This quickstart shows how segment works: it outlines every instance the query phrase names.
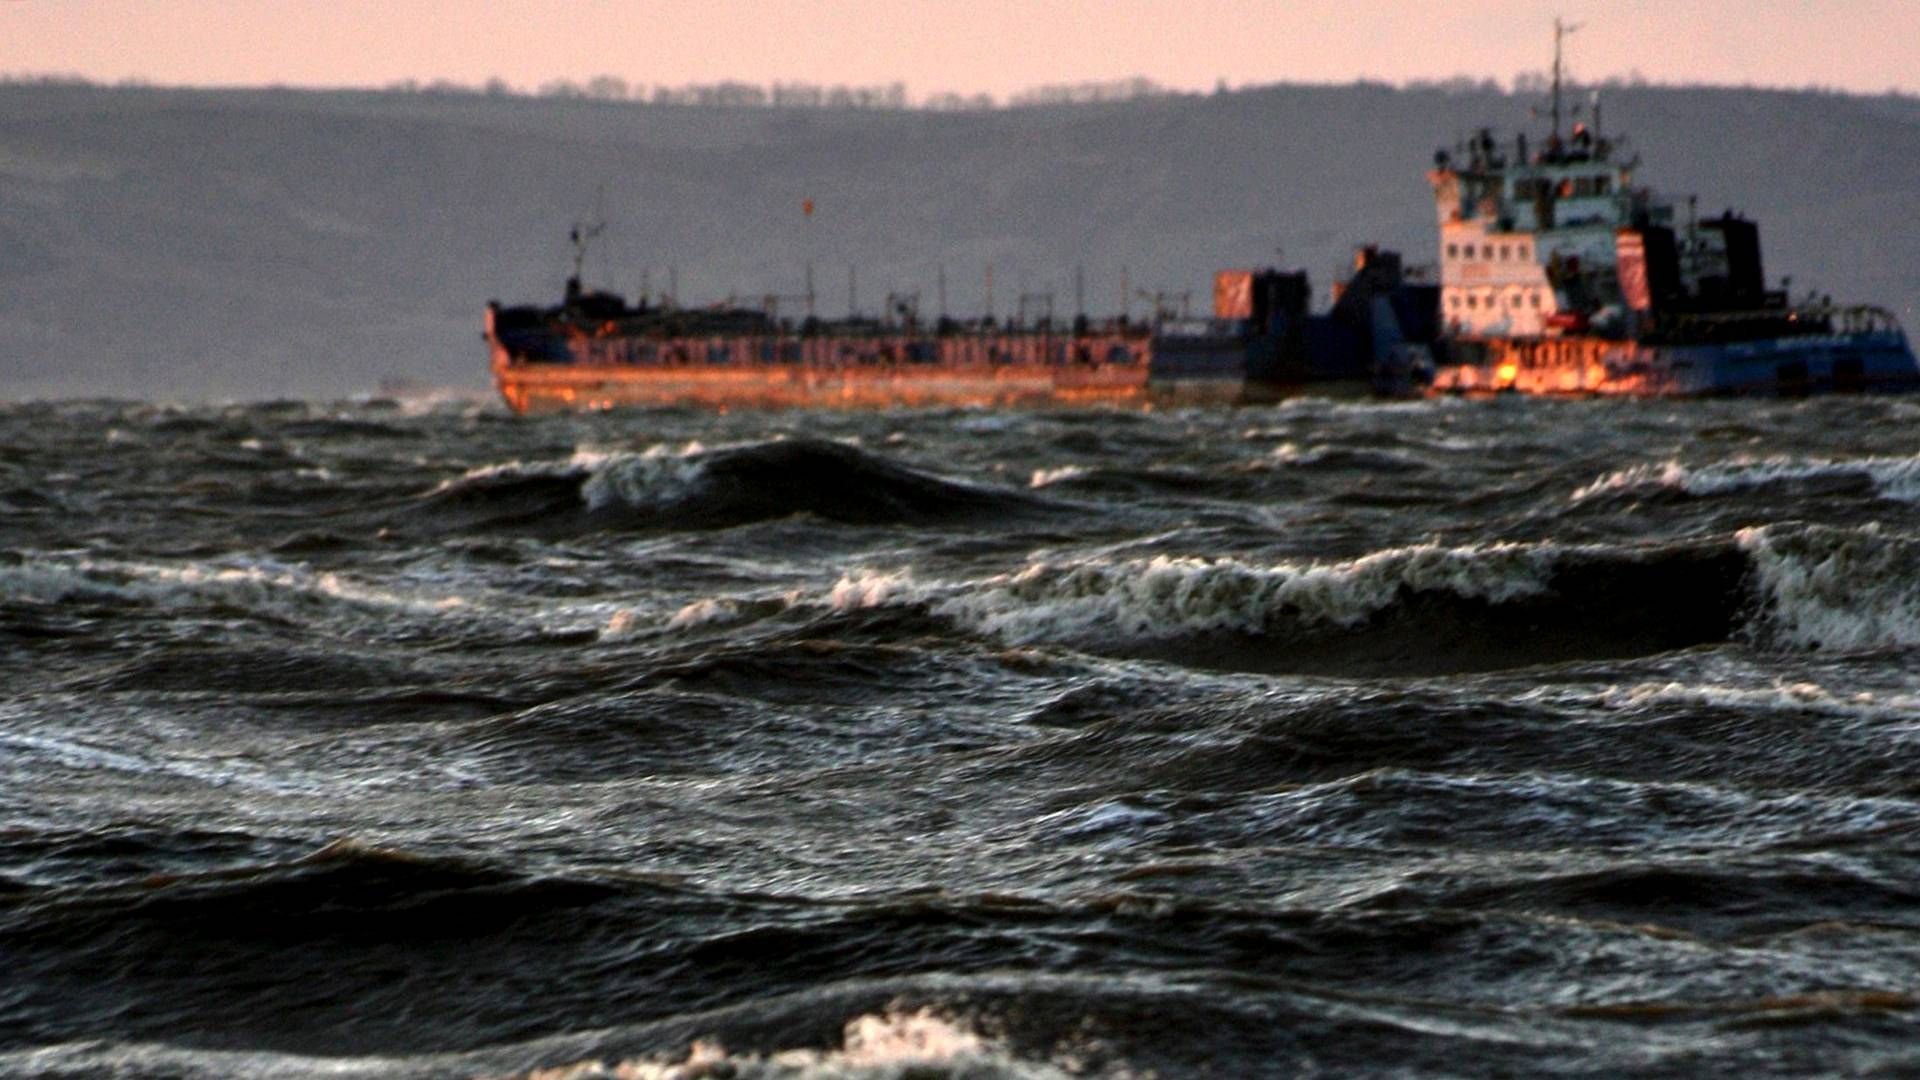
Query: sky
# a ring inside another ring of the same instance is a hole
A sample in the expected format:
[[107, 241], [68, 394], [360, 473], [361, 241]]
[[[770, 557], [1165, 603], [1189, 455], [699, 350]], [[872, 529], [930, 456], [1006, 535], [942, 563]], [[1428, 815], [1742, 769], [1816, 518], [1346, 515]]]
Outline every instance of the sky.
[[1835, 87], [1860, 92], [1920, 92], [1920, 0], [1293, 0], [1085, 0], [362, 0], [0, 0], [0, 75], [69, 74], [106, 82], [137, 79], [168, 85], [382, 86], [409, 79], [477, 85], [495, 77], [529, 91], [554, 80], [610, 75], [644, 86], [741, 81], [868, 85], [904, 82], [914, 100], [938, 92], [1010, 94], [1037, 86], [1145, 77], [1179, 90], [1278, 82], [1404, 81], [1465, 75], [1502, 80], [1548, 67], [1554, 16], [1584, 24], [1568, 43], [1572, 73], [1593, 80], [1637, 71], [1651, 81]]

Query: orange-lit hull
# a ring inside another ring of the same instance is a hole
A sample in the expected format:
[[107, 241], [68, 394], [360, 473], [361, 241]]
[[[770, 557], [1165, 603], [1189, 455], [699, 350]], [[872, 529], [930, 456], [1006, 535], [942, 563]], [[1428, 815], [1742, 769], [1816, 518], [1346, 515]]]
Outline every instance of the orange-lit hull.
[[1437, 364], [1431, 388], [1440, 393], [1483, 393], [1512, 392], [1533, 395], [1610, 395], [1644, 397], [1692, 397], [1726, 395], [1790, 395], [1842, 391], [1894, 391], [1920, 389], [1920, 368], [1903, 334], [1895, 328], [1863, 331], [1811, 334], [1709, 344], [1657, 344], [1586, 336], [1458, 339], [1444, 343], [1450, 362]]
[[1146, 365], [932, 364], [868, 363], [842, 367], [756, 363], [727, 365], [643, 366], [612, 364], [515, 364], [497, 344], [493, 350], [493, 372], [507, 406], [520, 413], [599, 410], [619, 407], [686, 405], [714, 408], [863, 408], [957, 406], [1139, 405], [1147, 401]]

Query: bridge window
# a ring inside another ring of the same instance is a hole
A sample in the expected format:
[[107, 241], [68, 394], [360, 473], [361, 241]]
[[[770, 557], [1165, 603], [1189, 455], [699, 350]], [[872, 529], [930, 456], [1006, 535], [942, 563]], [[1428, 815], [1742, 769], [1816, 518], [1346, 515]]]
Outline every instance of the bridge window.
[[1494, 250], [1492, 244], [1482, 245], [1482, 258], [1488, 260], [1492, 260], [1494, 256]]
[[1499, 259], [1506, 262], [1510, 257], [1510, 246], [1502, 244], [1499, 248]]
[[1459, 251], [1459, 245], [1456, 243], [1451, 243], [1447, 245], [1446, 252], [1449, 258], [1458, 257]]

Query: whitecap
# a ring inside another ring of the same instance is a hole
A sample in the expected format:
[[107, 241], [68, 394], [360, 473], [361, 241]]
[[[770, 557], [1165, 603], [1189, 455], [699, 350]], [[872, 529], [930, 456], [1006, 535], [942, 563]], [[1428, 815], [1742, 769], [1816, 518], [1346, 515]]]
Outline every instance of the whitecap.
[[1256, 565], [1238, 560], [1157, 556], [1150, 559], [1034, 561], [1019, 571], [973, 583], [942, 600], [934, 610], [976, 630], [1019, 644], [1053, 640], [1150, 640], [1217, 632], [1259, 634], [1281, 618], [1308, 625], [1356, 626], [1391, 604], [1402, 588], [1447, 592], [1497, 603], [1545, 591], [1554, 562], [1564, 550], [1554, 545], [1496, 544], [1454, 548], [1425, 544], [1379, 551], [1348, 562]]
[[836, 613], [886, 606], [903, 601], [910, 602], [920, 597], [920, 591], [915, 588], [910, 570], [881, 571], [868, 569], [861, 569], [841, 577], [828, 593], [827, 603]]
[[1052, 468], [1034, 470], [1029, 481], [1029, 488], [1037, 489], [1088, 476], [1088, 471], [1085, 467], [1077, 465], [1065, 465]]
[[1763, 608], [1753, 628], [1762, 639], [1803, 648], [1849, 650], [1920, 645], [1920, 542], [1890, 535], [1873, 524], [1850, 529], [1767, 526], [1742, 529], [1736, 540], [1752, 561]]
[[834, 1050], [792, 1049], [767, 1054], [730, 1054], [719, 1042], [698, 1039], [680, 1060], [633, 1060], [611, 1065], [589, 1060], [528, 1075], [583, 1080], [618, 1077], [633, 1080], [683, 1080], [723, 1076], [746, 1080], [901, 1080], [908, 1078], [967, 1080], [1065, 1080], [1067, 1074], [1051, 1063], [1018, 1059], [1001, 1046], [927, 1009], [911, 1012], [893, 1011], [859, 1016], [845, 1024], [842, 1047]]
[[1862, 477], [1869, 481], [1880, 498], [1920, 503], [1920, 455], [1901, 457], [1871, 457], [1852, 459], [1800, 458], [1777, 456], [1762, 459], [1736, 458], [1729, 461], [1689, 466], [1673, 460], [1637, 465], [1608, 473], [1575, 490], [1570, 501], [1577, 502], [1612, 493], [1646, 489], [1666, 489], [1694, 496], [1710, 496], [1783, 482], [1803, 481], [1833, 477]]

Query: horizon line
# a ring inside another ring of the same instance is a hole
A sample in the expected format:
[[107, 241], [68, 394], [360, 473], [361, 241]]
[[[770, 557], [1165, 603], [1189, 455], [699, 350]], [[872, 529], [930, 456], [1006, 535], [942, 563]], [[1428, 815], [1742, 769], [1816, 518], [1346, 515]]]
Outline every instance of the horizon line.
[[[1037, 84], [1004, 96], [937, 89], [913, 96], [905, 79], [874, 83], [819, 83], [802, 80], [755, 81], [728, 77], [685, 83], [629, 83], [618, 76], [597, 75], [579, 81], [560, 79], [534, 86], [511, 84], [497, 77], [473, 84], [445, 78], [403, 78], [382, 83], [216, 82], [203, 83], [161, 82], [137, 75], [105, 80], [71, 72], [0, 72], [0, 85], [178, 92], [275, 92], [461, 96], [637, 106], [912, 112], [966, 112], [1054, 106], [1119, 104], [1173, 98], [1210, 98], [1279, 89], [1387, 88], [1396, 92], [1519, 96], [1545, 92], [1546, 72], [1522, 72], [1508, 79], [1462, 74], [1394, 80], [1361, 74], [1349, 79], [1272, 80], [1231, 84], [1222, 77], [1212, 89], [1170, 86], [1140, 75], [1116, 79]], [[1886, 99], [1920, 99], [1920, 90], [1892, 86], [1876, 91], [1819, 83], [1805, 84], [1663, 80], [1632, 72], [1573, 84], [1574, 92], [1641, 90], [1727, 90]], [[823, 101], [796, 100], [793, 92], [822, 95]], [[607, 79], [618, 85], [619, 93], [608, 92]]]

